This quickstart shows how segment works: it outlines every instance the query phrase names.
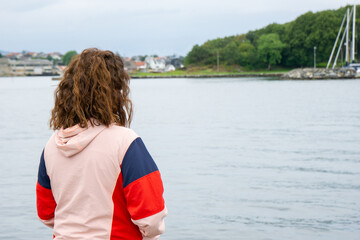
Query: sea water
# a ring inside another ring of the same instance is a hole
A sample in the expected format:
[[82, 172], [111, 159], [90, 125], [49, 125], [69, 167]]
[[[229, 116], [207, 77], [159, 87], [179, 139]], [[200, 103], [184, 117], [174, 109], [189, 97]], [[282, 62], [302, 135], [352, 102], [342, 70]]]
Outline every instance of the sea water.
[[[160, 169], [165, 187], [164, 195], [169, 212], [166, 222], [166, 233], [160, 238], [169, 240], [186, 239], [226, 239], [267, 240], [290, 239], [295, 240], [312, 239], [317, 240], [360, 239], [360, 80], [290, 81], [262, 78], [234, 78], [230, 79], [137, 79], [130, 81], [134, 108], [134, 118], [132, 127], [142, 138]], [[50, 77], [20, 77], [16, 78], [0, 78], [0, 239], [52, 239], [52, 231], [37, 220], [36, 212], [35, 189], [39, 161], [42, 150], [52, 132], [48, 126], [51, 110], [54, 104], [53, 93], [59, 81], [52, 81]]]

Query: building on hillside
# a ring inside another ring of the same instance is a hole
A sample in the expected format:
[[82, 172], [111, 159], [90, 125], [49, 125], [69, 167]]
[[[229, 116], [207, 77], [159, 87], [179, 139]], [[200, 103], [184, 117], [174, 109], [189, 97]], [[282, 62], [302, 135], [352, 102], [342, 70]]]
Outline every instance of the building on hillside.
[[19, 59], [24, 56], [23, 55], [22, 53], [21, 53], [14, 52], [6, 54], [6, 57], [9, 59], [14, 60]]
[[130, 59], [132, 58], [122, 58], [124, 65], [124, 69], [128, 72], [132, 72], [136, 70], [136, 66], [134, 61], [132, 60]]
[[169, 72], [177, 70], [176, 69], [172, 64], [168, 64], [168, 66], [167, 64], [164, 70], [165, 72]]
[[23, 54], [23, 57], [28, 58], [36, 58], [37, 57], [37, 53], [35, 52], [25, 52], [27, 53]]
[[38, 52], [36, 58], [44, 59], [48, 57], [48, 54], [44, 53], [45, 52], [40, 52], [39, 54]]
[[59, 75], [62, 76], [63, 76], [64, 73], [66, 69], [66, 66], [62, 65], [57, 65], [56, 67], [59, 72]]
[[11, 74], [11, 70], [8, 58], [4, 57], [0, 58], [0, 76], [10, 76]]
[[138, 71], [146, 71], [147, 67], [147, 66], [146, 62], [142, 61], [135, 61], [136, 69]]
[[149, 71], [154, 72], [164, 72], [166, 66], [166, 62], [164, 58], [156, 58], [149, 56], [145, 58], [145, 61], [149, 70]]
[[53, 69], [53, 65], [51, 61], [44, 59], [28, 59], [26, 60], [9, 60], [9, 65], [11, 69], [11, 75], [20, 76], [24, 76], [43, 75], [55, 75], [59, 73], [57, 71]]
[[52, 59], [57, 60], [61, 60], [62, 56], [62, 54], [57, 52], [52, 52], [54, 53], [49, 53], [48, 56], [51, 56]]

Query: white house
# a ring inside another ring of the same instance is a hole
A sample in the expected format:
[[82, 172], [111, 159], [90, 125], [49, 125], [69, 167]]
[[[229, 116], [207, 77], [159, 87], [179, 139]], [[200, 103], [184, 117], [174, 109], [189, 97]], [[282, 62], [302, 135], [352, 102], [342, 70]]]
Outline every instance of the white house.
[[149, 69], [154, 72], [161, 72], [165, 71], [166, 64], [165, 59], [161, 58], [156, 58], [149, 56], [145, 58], [145, 61]]

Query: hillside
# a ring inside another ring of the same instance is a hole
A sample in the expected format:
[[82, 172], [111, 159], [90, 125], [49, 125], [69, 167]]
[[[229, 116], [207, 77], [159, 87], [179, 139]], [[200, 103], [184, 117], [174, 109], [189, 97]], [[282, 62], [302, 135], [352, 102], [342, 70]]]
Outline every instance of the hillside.
[[[313, 66], [313, 60], [314, 46], [316, 46], [317, 63], [322, 66], [327, 62], [329, 57], [340, 26], [347, 7], [351, 7], [351, 5], [334, 10], [327, 10], [314, 13], [308, 12], [300, 16], [293, 21], [283, 24], [279, 24], [275, 23], [267, 25], [266, 27], [243, 34], [210, 40], [201, 45], [195, 45], [185, 58], [185, 66], [213, 66], [217, 64], [217, 55], [221, 65], [238, 67], [246, 69], [270, 68], [276, 65], [282, 67], [289, 68]], [[360, 32], [360, 5], [356, 5], [356, 31], [358, 36]], [[360, 48], [360, 42], [357, 36], [356, 50]], [[357, 60], [360, 55], [356, 55]]]

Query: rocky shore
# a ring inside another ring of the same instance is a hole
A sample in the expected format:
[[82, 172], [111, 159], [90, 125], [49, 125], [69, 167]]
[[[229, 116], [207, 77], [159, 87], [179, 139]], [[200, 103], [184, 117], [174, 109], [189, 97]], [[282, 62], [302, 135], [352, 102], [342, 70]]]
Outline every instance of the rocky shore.
[[295, 69], [289, 72], [282, 75], [280, 79], [308, 80], [315, 79], [313, 80], [330, 79], [347, 79], [360, 78], [360, 75], [355, 73], [357, 72], [352, 68], [337, 68], [333, 69], [317, 68], [305, 68], [301, 69]]

